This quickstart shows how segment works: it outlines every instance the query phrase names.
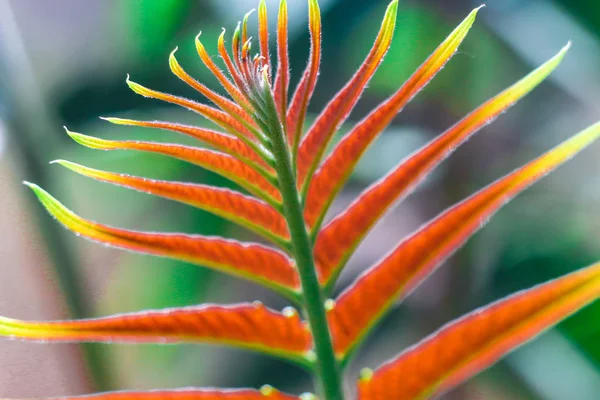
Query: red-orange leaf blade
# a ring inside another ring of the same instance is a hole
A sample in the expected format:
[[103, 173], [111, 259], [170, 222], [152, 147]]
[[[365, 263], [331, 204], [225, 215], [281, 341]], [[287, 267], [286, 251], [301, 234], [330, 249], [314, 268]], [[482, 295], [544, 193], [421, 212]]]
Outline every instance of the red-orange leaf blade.
[[314, 226], [319, 224], [333, 198], [344, 185], [361, 156], [368, 147], [391, 122], [398, 113], [443, 67], [454, 54], [466, 36], [475, 19], [478, 9], [476, 9], [461, 23], [399, 90], [396, 94], [378, 107], [361, 122], [346, 136], [342, 140], [324, 162], [310, 183], [306, 200], [305, 217], [309, 226]]
[[178, 105], [193, 111], [201, 115], [225, 129], [230, 133], [240, 138], [244, 137], [249, 138], [254, 137], [253, 133], [248, 130], [244, 125], [226, 113], [209, 106], [187, 99], [153, 90], [131, 81], [128, 76], [126, 83], [136, 93], [146, 97], [155, 99]]
[[300, 146], [298, 156], [298, 178], [299, 184], [303, 183], [306, 177], [310, 178], [314, 169], [319, 163], [324, 152], [335, 132], [348, 116], [358, 101], [363, 91], [381, 63], [391, 43], [395, 26], [398, 6], [398, 0], [394, 0], [388, 7], [380, 30], [372, 49], [358, 71], [339, 93], [328, 104], [308, 131]]
[[[200, 40], [201, 33], [196, 36], [195, 41], [196, 49], [199, 56], [205, 65], [213, 74], [225, 89], [235, 101], [246, 109], [252, 109], [245, 96], [226, 76], [219, 68], [209, 55], [204, 46]], [[229, 58], [228, 53], [227, 56]]]
[[62, 160], [54, 161], [78, 173], [100, 181], [114, 184], [147, 193], [163, 197], [191, 205], [215, 214], [236, 223], [257, 233], [267, 238], [280, 246], [287, 247], [287, 240], [289, 236], [287, 225], [283, 216], [269, 205], [259, 200], [228, 189], [205, 185], [155, 180], [122, 174], [112, 173], [90, 168], [74, 163]]
[[[191, 388], [181, 389], [159, 390], [139, 392], [127, 391], [109, 392], [90, 395], [53, 398], [33, 398], [28, 400], [134, 400], [300, 400], [298, 397], [287, 395], [280, 392], [268, 386], [264, 386], [260, 391], [249, 389], [195, 389]], [[0, 399], [1, 400], [17, 400], [15, 399]]]
[[451, 323], [380, 368], [372, 376], [369, 372], [359, 384], [359, 400], [379, 400], [385, 398], [404, 400], [429, 399], [438, 395], [459, 384], [494, 363], [507, 353], [598, 298], [600, 294], [600, 263], [590, 267], [528, 290], [518, 293], [484, 308], [475, 311], [458, 320]]
[[436, 166], [444, 160], [453, 150], [479, 130], [483, 126], [495, 118], [538, 85], [558, 66], [568, 48], [566, 45], [557, 55], [512, 86], [482, 105], [454, 126], [401, 163], [383, 178], [366, 189], [348, 208], [335, 218], [320, 232], [316, 242], [315, 253], [323, 279], [335, 279], [346, 262], [362, 239], [390, 207], [401, 197], [406, 194]]
[[194, 307], [146, 311], [91, 319], [50, 322], [30, 322], [0, 317], [0, 336], [28, 340], [62, 342], [154, 343], [198, 342], [228, 345], [256, 351], [299, 362], [305, 365], [310, 364], [306, 356], [312, 345], [312, 339], [305, 322], [301, 321], [297, 313], [289, 311], [284, 314], [269, 309], [259, 303], [225, 306], [209, 305]]
[[237, 138], [228, 134], [216, 131], [195, 126], [185, 125], [176, 123], [159, 121], [142, 121], [118, 118], [101, 118], [116, 125], [123, 125], [144, 127], [161, 129], [176, 132], [199, 140], [248, 164], [256, 169], [263, 168], [270, 172], [274, 170], [249, 146]]
[[247, 129], [252, 130], [255, 126], [252, 118], [242, 107], [211, 90], [203, 84], [192, 78], [180, 65], [175, 56], [177, 49], [176, 49], [170, 54], [169, 61], [170, 69], [176, 76], [210, 100], [228, 114], [239, 122], [243, 124]]
[[267, 6], [265, 0], [261, 0], [258, 11], [259, 31], [260, 53], [262, 60], [261, 65], [267, 66], [270, 74], [271, 68], [269, 45], [268, 19]]
[[139, 141], [117, 141], [100, 139], [68, 131], [66, 132], [78, 143], [90, 148], [102, 150], [134, 150], [160, 154], [176, 158], [194, 164], [223, 176], [239, 185], [253, 194], [273, 205], [277, 205], [281, 198], [280, 193], [266, 177], [242, 162], [232, 157], [222, 153], [200, 148], [179, 145]]
[[274, 94], [275, 102], [278, 108], [285, 133], [287, 131], [287, 122], [286, 118], [287, 112], [289, 84], [290, 80], [289, 61], [288, 13], [287, 0], [281, 0], [280, 5], [278, 19], [278, 32], [277, 36], [278, 52], [278, 64], [274, 87]]
[[356, 346], [398, 298], [405, 298], [417, 286], [444, 260], [463, 244], [470, 237], [499, 209], [519, 193], [568, 160], [581, 150], [600, 137], [600, 122], [576, 135], [542, 156], [492, 184], [469, 198], [449, 209], [401, 243], [373, 267], [358, 278], [356, 282], [341, 295], [334, 310], [330, 314], [336, 345], [336, 349], [339, 354], [346, 354]]
[[301, 136], [309, 102], [316, 86], [321, 60], [321, 29], [322, 31], [320, 8], [317, 0], [309, 0], [309, 26], [311, 38], [311, 48], [307, 67], [306, 68], [296, 90], [293, 95], [287, 117], [288, 135], [289, 143], [296, 150]]
[[36, 185], [27, 183], [50, 213], [69, 229], [78, 234], [97, 242], [133, 251], [176, 259], [200, 265], [250, 280], [271, 288], [289, 297], [294, 297], [295, 291], [299, 286], [298, 276], [290, 261], [284, 254], [263, 245], [239, 242], [216, 237], [207, 237], [196, 235], [139, 232], [115, 228], [81, 218], [69, 210], [45, 191]]

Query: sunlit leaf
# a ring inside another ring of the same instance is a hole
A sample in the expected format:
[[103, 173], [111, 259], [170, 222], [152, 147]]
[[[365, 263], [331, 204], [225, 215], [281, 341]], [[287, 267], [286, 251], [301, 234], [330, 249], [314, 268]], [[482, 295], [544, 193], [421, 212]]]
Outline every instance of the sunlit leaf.
[[62, 160], [55, 161], [55, 162], [83, 175], [102, 181], [118, 185], [185, 203], [220, 216], [247, 228], [265, 237], [281, 246], [286, 247], [289, 234], [285, 220], [281, 214], [267, 204], [259, 200], [228, 189], [205, 185], [177, 182], [155, 180], [93, 169], [74, 163]]
[[559, 65], [569, 46], [566, 46], [554, 57], [509, 88], [485, 103], [447, 131], [402, 162], [383, 178], [362, 192], [352, 204], [319, 232], [315, 246], [315, 256], [318, 262], [322, 279], [333, 282], [362, 239], [383, 215], [394, 203], [418, 184], [430, 171], [447, 157], [459, 145], [533, 89], [541, 82]]
[[70, 211], [45, 191], [36, 185], [27, 183], [50, 213], [69, 229], [78, 234], [98, 242], [124, 249], [176, 259], [200, 265], [250, 280], [271, 288], [288, 297], [294, 298], [299, 285], [298, 276], [289, 259], [282, 253], [270, 248], [258, 244], [238, 242], [217, 237], [207, 237], [196, 235], [139, 232], [115, 228], [83, 219]]
[[255, 138], [254, 134], [245, 126], [234, 118], [223, 112], [212, 107], [187, 99], [153, 90], [145, 87], [132, 81], [127, 77], [127, 84], [134, 92], [143, 96], [159, 100], [178, 105], [193, 111], [203, 116], [239, 138]]
[[[199, 56], [205, 65], [213, 74], [225, 89], [236, 102], [246, 109], [251, 108], [247, 100], [243, 94], [226, 76], [214, 62], [206, 50], [206, 49], [200, 40], [201, 32], [195, 38], [196, 51], [197, 50]], [[224, 32], [222, 33], [220, 41], [224, 39]]]
[[326, 106], [302, 140], [299, 150], [297, 163], [298, 184], [302, 185], [307, 177], [310, 179], [312, 173], [321, 160], [322, 155], [334, 134], [353, 109], [370, 80], [377, 70], [390, 46], [392, 41], [396, 20], [398, 1], [394, 0], [388, 7], [380, 30], [372, 49], [359, 69], [346, 85]]
[[491, 365], [504, 355], [599, 297], [600, 293], [600, 263], [590, 267], [519, 293], [473, 312], [449, 324], [403, 353], [374, 372], [365, 371], [359, 385], [359, 400], [379, 400], [385, 398], [401, 400], [429, 399], [450, 389]]
[[268, 166], [261, 156], [254, 151], [252, 147], [235, 137], [225, 133], [199, 127], [169, 122], [157, 121], [142, 121], [118, 118], [101, 118], [116, 125], [123, 125], [144, 127], [161, 129], [176, 132], [199, 140], [213, 147], [218, 150], [228, 154], [245, 162], [256, 169], [263, 168], [272, 173], [272, 168]]
[[454, 54], [468, 33], [475, 19], [478, 9], [469, 14], [466, 18], [435, 51], [405, 84], [389, 99], [374, 110], [349, 133], [341, 141], [323, 163], [310, 183], [306, 200], [305, 217], [309, 226], [318, 226], [334, 197], [346, 182], [354, 167], [368, 147], [391, 122], [402, 109], [443, 67]]
[[[148, 391], [140, 392], [127, 391], [111, 392], [102, 393], [84, 396], [78, 396], [55, 398], [47, 398], [47, 400], [300, 400], [298, 397], [287, 395], [280, 392], [270, 386], [263, 386], [260, 390], [244, 389], [196, 389], [192, 388]], [[302, 400], [311, 400], [311, 397], [305, 397]], [[29, 400], [38, 400], [33, 398]], [[0, 399], [1, 400], [10, 400], [8, 399]]]
[[154, 310], [92, 319], [50, 322], [30, 322], [0, 317], [0, 335], [18, 339], [41, 341], [75, 342], [142, 343], [165, 343], [198, 342], [229, 345], [272, 355], [310, 366], [310, 361], [305, 357], [311, 347], [312, 339], [306, 325], [292, 309], [286, 310], [285, 315], [271, 310], [258, 303], [227, 306], [208, 305], [175, 309]]
[[293, 95], [291, 101], [287, 116], [288, 139], [291, 146], [295, 149], [298, 145], [302, 132], [308, 106], [316, 85], [318, 77], [321, 59], [321, 46], [322, 42], [321, 35], [321, 15], [318, 0], [308, 0], [309, 6], [309, 27], [311, 38], [311, 48], [308, 63], [296, 90]]
[[[169, 64], [172, 72], [183, 81], [206, 97], [237, 121], [242, 124], [245, 128], [254, 133], [256, 130], [256, 126], [251, 116], [240, 106], [211, 90], [203, 84], [192, 78], [180, 65], [175, 56], [177, 49], [175, 49], [170, 55], [169, 60]], [[253, 136], [257, 136], [256, 132]]]
[[201, 167], [221, 175], [234, 182], [258, 197], [276, 206], [281, 198], [279, 191], [273, 186], [274, 178], [268, 180], [266, 176], [256, 171], [242, 162], [228, 155], [206, 149], [180, 145], [138, 141], [117, 141], [100, 139], [78, 133], [67, 131], [70, 137], [78, 143], [89, 148], [103, 150], [134, 150], [160, 154], [179, 159]]
[[278, 19], [277, 46], [278, 50], [277, 57], [278, 55], [277, 71], [274, 86], [274, 99], [279, 111], [284, 132], [287, 132], [287, 118], [284, 118], [287, 114], [289, 84], [290, 80], [289, 61], [288, 13], [287, 0], [281, 0], [280, 5]]
[[329, 314], [337, 351], [341, 355], [346, 354], [354, 348], [398, 298], [403, 299], [409, 294], [444, 260], [463, 244], [470, 237], [499, 209], [519, 193], [571, 158], [578, 152], [600, 137], [600, 122], [580, 133], [538, 158], [449, 209], [402, 242], [374, 266], [357, 279], [339, 298], [334, 309]]

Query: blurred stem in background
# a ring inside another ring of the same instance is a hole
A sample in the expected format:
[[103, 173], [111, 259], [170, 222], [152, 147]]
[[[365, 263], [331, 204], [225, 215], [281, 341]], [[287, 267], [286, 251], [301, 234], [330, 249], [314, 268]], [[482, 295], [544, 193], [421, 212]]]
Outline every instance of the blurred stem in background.
[[[20, 32], [9, 2], [5, 0], [0, 0], [0, 52], [3, 56], [1, 60], [11, 60], [0, 65], [0, 91], [6, 95], [2, 99], [7, 113], [3, 116], [7, 129], [9, 143], [7, 147], [14, 151], [13, 157], [26, 179], [37, 182], [44, 187], [52, 189], [52, 181], [48, 179], [47, 168], [48, 156], [53, 154], [57, 144], [48, 132], [60, 126], [47, 108], [40, 92], [21, 38]], [[41, 207], [30, 207], [38, 230], [42, 237], [55, 275], [72, 318], [85, 318], [93, 314], [91, 305], [82, 291], [81, 278], [77, 270], [77, 260], [67, 243], [62, 228], [52, 220]], [[83, 355], [89, 369], [90, 390], [104, 390], [110, 387], [109, 376], [96, 347], [92, 345], [82, 345]]]

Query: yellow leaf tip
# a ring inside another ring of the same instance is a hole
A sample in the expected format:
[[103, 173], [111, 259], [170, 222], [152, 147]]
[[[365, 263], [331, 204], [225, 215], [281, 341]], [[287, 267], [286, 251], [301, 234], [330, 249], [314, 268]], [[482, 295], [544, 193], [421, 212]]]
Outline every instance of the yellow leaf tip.
[[58, 160], [53, 160], [48, 163], [52, 165], [55, 164], [64, 165], [73, 164], [65, 160], [61, 159], [56, 159]]
[[113, 124], [120, 124], [124, 121], [127, 121], [124, 119], [113, 117], [99, 117], [99, 119], [109, 122]]

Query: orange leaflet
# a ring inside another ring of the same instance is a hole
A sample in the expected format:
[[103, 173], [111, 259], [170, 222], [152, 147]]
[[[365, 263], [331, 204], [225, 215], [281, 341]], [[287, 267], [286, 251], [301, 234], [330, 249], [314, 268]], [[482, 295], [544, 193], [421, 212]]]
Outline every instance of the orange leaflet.
[[427, 399], [435, 397], [457, 385], [496, 362], [500, 358], [512, 350], [591, 302], [597, 299], [600, 294], [600, 263], [590, 267], [511, 296], [484, 308], [477, 310], [446, 326], [380, 368], [374, 373], [366, 370], [359, 384], [359, 400], [377, 400], [385, 398], [391, 398], [400, 400]]
[[99, 139], [66, 130], [68, 134], [79, 144], [95, 149], [106, 150], [136, 150], [160, 154], [176, 158], [196, 165], [219, 174], [236, 183], [253, 194], [264, 200], [278, 209], [281, 197], [279, 192], [273, 184], [274, 178], [260, 173], [238, 160], [225, 154], [205, 149], [179, 145], [139, 141], [115, 141]]
[[[205, 65], [213, 74], [232, 98], [246, 109], [251, 109], [251, 107], [242, 93], [226, 76], [218, 67], [214, 62], [199, 39], [201, 35], [201, 32], [196, 36], [195, 41], [196, 49], [199, 56]], [[225, 35], [223, 31], [222, 36]]]
[[[284, 394], [276, 390], [269, 386], [264, 386], [260, 391], [249, 389], [225, 389], [221, 390], [217, 389], [191, 389], [157, 390], [141, 392], [131, 392], [127, 391], [109, 392], [83, 396], [61, 397], [60, 400], [300, 400], [300, 398]], [[1, 400], [11, 400], [9, 399], [0, 399]], [[308, 397], [305, 399], [312, 399]]]
[[255, 130], [254, 122], [252, 118], [242, 107], [211, 90], [203, 84], [194, 79], [185, 72], [178, 62], [175, 55], [177, 48], [170, 54], [169, 60], [169, 64], [172, 72], [183, 81], [206, 97], [219, 107], [241, 123], [250, 131]]
[[264, 168], [270, 172], [274, 171], [263, 159], [260, 155], [255, 152], [251, 147], [235, 137], [228, 134], [195, 126], [185, 125], [176, 123], [157, 121], [140, 121], [128, 119], [114, 118], [105, 118], [101, 118], [116, 125], [125, 125], [155, 128], [177, 132], [197, 139], [215, 148], [247, 163], [251, 166], [256, 169]]
[[288, 13], [287, 0], [281, 0], [280, 5], [278, 19], [278, 34], [277, 38], [278, 50], [278, 65], [274, 87], [274, 93], [275, 103], [277, 104], [284, 130], [287, 133], [287, 122], [285, 117], [287, 113], [288, 94], [290, 78], [288, 44]]
[[380, 30], [373, 47], [358, 71], [340, 92], [328, 103], [302, 141], [298, 155], [298, 182], [301, 186], [308, 176], [309, 181], [314, 170], [318, 165], [324, 152], [337, 129], [347, 118], [359, 99], [364, 90], [381, 63], [392, 41], [398, 6], [398, 0], [394, 0], [388, 7]]
[[[454, 149], [528, 93], [547, 77], [561, 62], [569, 46], [569, 44], [554, 57], [512, 86], [482, 105], [454, 126], [401, 163], [383, 178], [365, 190], [351, 205], [328, 224], [319, 234], [316, 241], [315, 252], [322, 278], [335, 280], [342, 268], [362, 239], [389, 208], [400, 198], [405, 195], [435, 167], [445, 159]], [[322, 176], [327, 175], [323, 169]], [[315, 189], [320, 185], [316, 182]]]
[[401, 243], [373, 267], [366, 272], [349, 288], [340, 297], [333, 311], [329, 314], [337, 353], [342, 356], [352, 351], [399, 297], [403, 299], [413, 290], [444, 260], [480, 228], [495, 212], [519, 193], [569, 159], [588, 145], [600, 137], [600, 122], [576, 135], [542, 156], [494, 183], [467, 199], [449, 209]]
[[259, 31], [260, 50], [260, 54], [262, 58], [262, 65], [267, 66], [270, 74], [271, 68], [269, 45], [268, 16], [266, 3], [265, 0], [261, 0], [258, 11]]
[[296, 149], [300, 139], [302, 132], [308, 104], [316, 86], [321, 58], [321, 18], [319, 5], [317, 0], [309, 0], [309, 26], [311, 38], [311, 49], [308, 64], [292, 98], [290, 107], [287, 115], [288, 137], [289, 143]]
[[306, 201], [305, 215], [309, 226], [318, 225], [334, 197], [344, 184], [361, 156], [367, 148], [388, 125], [401, 110], [443, 67], [453, 55], [466, 36], [475, 19], [478, 9], [475, 9], [450, 35], [400, 89], [397, 93], [377, 108], [344, 137], [319, 169], [314, 178], [310, 181]]
[[176, 259], [204, 266], [236, 276], [242, 277], [273, 289], [285, 296], [294, 299], [300, 283], [297, 274], [290, 260], [283, 253], [262, 245], [242, 242], [215, 237], [207, 237], [195, 235], [140, 232], [114, 228], [81, 218], [68, 209], [37, 185], [26, 183], [35, 193], [40, 201], [50, 213], [69, 229], [94, 241], [133, 251]]
[[282, 215], [270, 206], [259, 200], [228, 189], [204, 185], [187, 183], [155, 180], [97, 170], [63, 160], [53, 161], [83, 175], [91, 178], [174, 200], [200, 208], [234, 222], [251, 230], [265, 237], [285, 249], [289, 248], [288, 240], [289, 236], [286, 222]]
[[178, 105], [198, 113], [218, 125], [225, 129], [230, 133], [240, 138], [244, 137], [249, 138], [254, 137], [253, 133], [245, 126], [234, 118], [223, 112], [206, 105], [199, 103], [180, 97], [160, 92], [146, 88], [130, 80], [128, 75], [126, 82], [131, 89], [136, 93], [146, 97], [161, 100], [170, 103]]
[[166, 343], [197, 342], [223, 344], [265, 353], [306, 365], [312, 364], [306, 357], [312, 345], [312, 338], [306, 325], [292, 308], [286, 309], [284, 314], [269, 309], [259, 303], [224, 306], [210, 305], [139, 312], [92, 319], [50, 322], [30, 322], [0, 317], [0, 335], [13, 338], [43, 341], [73, 342]]
[[237, 66], [238, 62], [237, 60], [238, 58], [237, 54], [239, 51], [239, 45], [235, 45], [239, 34], [239, 24], [234, 34], [233, 45], [235, 66], [231, 59], [225, 45], [225, 32], [224, 28], [218, 40], [218, 50], [221, 57], [225, 64], [230, 75], [234, 81], [240, 91], [246, 96], [245, 89], [245, 85], [239, 71]]

